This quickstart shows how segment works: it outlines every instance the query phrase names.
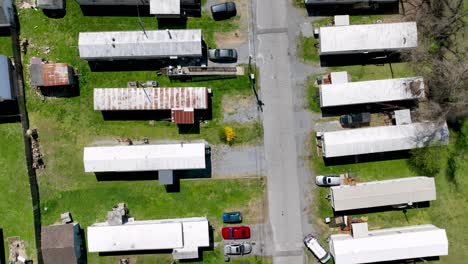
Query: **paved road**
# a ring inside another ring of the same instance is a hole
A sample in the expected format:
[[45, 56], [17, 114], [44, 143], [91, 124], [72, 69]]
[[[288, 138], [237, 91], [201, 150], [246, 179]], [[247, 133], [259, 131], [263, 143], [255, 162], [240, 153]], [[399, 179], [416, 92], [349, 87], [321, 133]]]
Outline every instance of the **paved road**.
[[304, 253], [302, 240], [305, 233], [314, 232], [312, 222], [308, 215], [313, 200], [311, 179], [313, 174], [309, 167], [309, 154], [310, 150], [307, 143], [310, 138], [310, 133], [313, 128], [313, 119], [318, 118], [306, 110], [305, 91], [303, 84], [308, 75], [317, 73], [320, 69], [299, 63], [296, 58], [296, 38], [300, 31], [303, 23], [308, 23], [301, 12], [291, 7], [288, 0], [255, 0], [254, 5], [256, 26], [255, 31], [256, 39], [256, 62], [260, 69], [261, 98], [264, 104], [263, 113], [264, 137], [266, 172], [268, 179], [269, 218], [273, 236], [274, 248], [273, 253], [274, 263], [302, 264], [306, 261]]
[[260, 80], [262, 101], [265, 105], [263, 109], [264, 141], [268, 182], [269, 217], [273, 235], [274, 249], [274, 263], [305, 263], [301, 240], [302, 236], [302, 231], [299, 184], [297, 176], [297, 142], [294, 136], [295, 122], [292, 88], [290, 78], [291, 74], [289, 44], [289, 38], [287, 32], [287, 0], [272, 1], [266, 0], [258, 0], [256, 8], [257, 42], [257, 64], [261, 70]]

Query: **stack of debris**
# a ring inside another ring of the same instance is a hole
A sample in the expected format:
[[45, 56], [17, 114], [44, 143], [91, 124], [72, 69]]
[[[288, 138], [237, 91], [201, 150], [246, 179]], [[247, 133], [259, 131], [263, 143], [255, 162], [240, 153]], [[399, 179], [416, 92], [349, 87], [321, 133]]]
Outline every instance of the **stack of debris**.
[[127, 208], [125, 203], [119, 203], [118, 205], [113, 207], [112, 210], [107, 213], [107, 221], [109, 225], [120, 225], [124, 224], [128, 221], [129, 209]]
[[8, 262], [14, 264], [21, 264], [32, 263], [32, 261], [28, 259], [27, 255], [26, 254], [26, 242], [22, 240], [21, 241], [19, 236], [15, 237], [11, 237], [7, 238], [9, 249], [9, 255]]
[[33, 166], [31, 166], [35, 169], [40, 169], [45, 168], [45, 165], [43, 159], [42, 160], [43, 155], [42, 155], [38, 139], [38, 136], [37, 129], [28, 129], [27, 134], [27, 135], [31, 137], [32, 141], [32, 146]]

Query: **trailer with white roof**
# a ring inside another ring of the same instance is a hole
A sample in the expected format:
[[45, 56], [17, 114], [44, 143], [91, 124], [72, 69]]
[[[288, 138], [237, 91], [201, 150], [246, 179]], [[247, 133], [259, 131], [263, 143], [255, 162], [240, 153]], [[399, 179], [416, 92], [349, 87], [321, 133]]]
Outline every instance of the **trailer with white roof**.
[[185, 29], [183, 30], [161, 30], [121, 31], [99, 32], [79, 32], [79, 42], [78, 40], [80, 58], [89, 61], [96, 61], [105, 60], [109, 61], [116, 60], [140, 60], [163, 59], [196, 58], [200, 58], [203, 56], [202, 51], [202, 34], [200, 29], [195, 29], [191, 30]]
[[210, 246], [209, 229], [209, 224], [206, 217], [195, 217], [191, 218], [167, 219], [156, 220], [136, 221], [132, 219], [125, 223], [120, 225], [111, 225], [107, 222], [93, 224], [87, 228], [88, 248], [88, 252], [118, 252], [133, 251], [156, 250], [164, 250], [173, 249], [172, 256], [176, 259], [195, 259], [199, 257], [199, 249], [208, 247]]
[[366, 182], [353, 185], [346, 185], [334, 186], [330, 188], [330, 201], [334, 211], [341, 211], [372, 208], [387, 206], [410, 206], [417, 203], [436, 200], [436, 190], [434, 178], [430, 177], [420, 176], [418, 177], [412, 177], [379, 181]]
[[409, 78], [405, 78], [378, 80], [355, 82], [345, 82], [326, 84], [321, 84], [319, 88], [320, 102], [320, 107], [335, 107], [362, 104], [381, 103], [385, 102], [415, 100], [424, 98], [425, 94], [425, 89], [424, 82], [422, 77], [413, 77]]
[[449, 130], [446, 122], [440, 124], [433, 122], [421, 122], [402, 125], [383, 126], [343, 130], [327, 132], [317, 132], [317, 144], [319, 151], [324, 158], [331, 158], [367, 154], [407, 150], [424, 147], [433, 144], [438, 144], [447, 145], [449, 141]]
[[400, 23], [392, 23], [370, 24], [357, 25], [337, 26], [327, 26], [319, 28], [320, 51], [320, 55], [329, 55], [365, 53], [377, 52], [400, 51], [410, 49], [417, 47], [418, 42], [416, 22], [402, 22]]
[[329, 247], [330, 245], [330, 252], [334, 259], [334, 263], [339, 264], [371, 263], [389, 261], [426, 258], [431, 257], [444, 256], [448, 255], [448, 241], [445, 229], [439, 228], [433, 225], [422, 225], [384, 229], [368, 231], [367, 223], [352, 224], [353, 235], [347, 234], [334, 234], [330, 236]]

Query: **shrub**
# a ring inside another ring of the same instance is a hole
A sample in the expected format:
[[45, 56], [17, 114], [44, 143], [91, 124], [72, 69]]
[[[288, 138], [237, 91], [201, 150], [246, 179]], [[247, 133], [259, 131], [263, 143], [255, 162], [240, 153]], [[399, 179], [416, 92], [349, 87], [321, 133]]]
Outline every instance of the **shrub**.
[[228, 126], [226, 127], [224, 127], [224, 139], [228, 144], [232, 144], [236, 136], [233, 128]]

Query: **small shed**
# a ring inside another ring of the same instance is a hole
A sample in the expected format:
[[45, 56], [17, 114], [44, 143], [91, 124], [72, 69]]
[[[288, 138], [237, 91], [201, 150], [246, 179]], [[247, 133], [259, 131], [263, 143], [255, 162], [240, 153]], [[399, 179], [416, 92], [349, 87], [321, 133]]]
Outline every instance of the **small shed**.
[[122, 145], [113, 146], [91, 147], [85, 147], [83, 156], [85, 172], [127, 172], [150, 171], [173, 170], [181, 170], [206, 169], [205, 152], [205, 143], [180, 143], [178, 144], [139, 145], [121, 146]]
[[111, 226], [107, 222], [94, 224], [87, 228], [88, 248], [89, 252], [118, 252], [148, 250], [165, 250], [172, 249], [174, 259], [194, 259], [199, 257], [199, 249], [210, 246], [209, 231], [209, 224], [207, 218], [203, 217], [194, 217], [190, 218], [166, 219], [157, 220], [129, 221], [121, 225]]
[[392, 79], [376, 80], [356, 82], [346, 82], [342, 81], [338, 82], [334, 81], [332, 72], [332, 83], [320, 85], [319, 90], [321, 107], [334, 107], [361, 104], [379, 103], [386, 102], [415, 100], [420, 99], [425, 97], [425, 87], [423, 77], [416, 77]]
[[75, 74], [73, 68], [67, 64], [63, 63], [50, 63], [45, 64], [43, 63], [35, 64], [35, 63], [30, 65], [30, 81], [32, 86], [41, 87], [64, 86], [71, 86], [75, 84]]
[[202, 51], [202, 34], [200, 29], [191, 30], [185, 29], [183, 30], [170, 30], [126, 31], [102, 32], [83, 32], [79, 33], [79, 50], [80, 58], [88, 61], [105, 60], [110, 60], [167, 59], [190, 58], [200, 58], [203, 56]]
[[150, 0], [150, 14], [156, 15], [158, 17], [173, 17], [173, 16], [177, 17], [181, 15], [181, 0]]
[[41, 230], [41, 240], [42, 242], [41, 247], [43, 258], [45, 264], [55, 264], [59, 263], [76, 264], [82, 264], [81, 238], [80, 233], [80, 225], [75, 223], [76, 224], [65, 224], [59, 225], [43, 226]]
[[[333, 257], [336, 264], [372, 263], [431, 257], [442, 256], [448, 255], [448, 241], [445, 229], [441, 229], [433, 225], [422, 225], [392, 228], [368, 231], [367, 234], [361, 229], [358, 236], [353, 236], [349, 234], [334, 234], [330, 236], [330, 252]], [[358, 229], [365, 227], [363, 226]]]
[[386, 206], [418, 203], [436, 200], [436, 190], [434, 178], [430, 177], [421, 176], [417, 177], [411, 177], [387, 180], [358, 183], [355, 185], [346, 185], [334, 186], [330, 188], [330, 200], [334, 211], [341, 211], [372, 208]]
[[0, 55], [0, 102], [10, 100], [14, 100], [16, 97], [14, 91], [14, 85], [12, 75], [12, 67], [11, 62], [9, 58], [3, 55]]
[[37, 7], [44, 10], [64, 10], [65, 6], [64, 5], [64, 1], [66, 0], [37, 0]]
[[320, 135], [321, 147], [323, 157], [328, 158], [357, 155], [395, 151], [407, 150], [424, 147], [430, 144], [440, 144], [447, 145], [449, 141], [449, 130], [446, 122], [439, 124], [431, 122], [423, 122], [421, 123], [413, 123], [404, 125], [384, 126], [342, 130], [338, 131], [324, 132]]
[[326, 55], [351, 54], [362, 53], [390, 51], [400, 51], [415, 48], [418, 43], [416, 22], [403, 22], [399, 23], [366, 24], [362, 25], [332, 26], [320, 27], [319, 31], [320, 49], [320, 55]]
[[12, 0], [3, 0], [1, 1], [0, 2], [0, 29], [3, 28], [8, 28], [12, 25], [13, 21], [13, 9]]

